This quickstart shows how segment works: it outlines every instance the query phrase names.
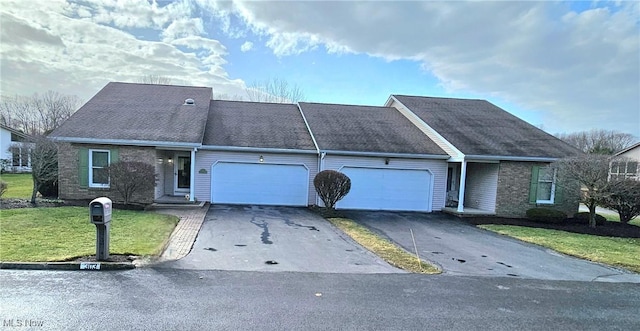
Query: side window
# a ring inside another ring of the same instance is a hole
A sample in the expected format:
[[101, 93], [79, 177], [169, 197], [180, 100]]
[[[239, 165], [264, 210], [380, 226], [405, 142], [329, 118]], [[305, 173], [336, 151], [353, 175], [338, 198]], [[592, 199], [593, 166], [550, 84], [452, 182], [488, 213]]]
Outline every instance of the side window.
[[554, 169], [547, 167], [540, 167], [538, 175], [538, 185], [536, 201], [538, 203], [554, 203], [555, 187], [555, 180], [556, 178]]
[[544, 204], [553, 204], [556, 198], [556, 170], [549, 167], [539, 166], [533, 166], [529, 199], [529, 203]]
[[109, 187], [109, 176], [107, 167], [109, 166], [110, 162], [110, 150], [100, 150], [90, 149], [89, 152], [89, 187]]

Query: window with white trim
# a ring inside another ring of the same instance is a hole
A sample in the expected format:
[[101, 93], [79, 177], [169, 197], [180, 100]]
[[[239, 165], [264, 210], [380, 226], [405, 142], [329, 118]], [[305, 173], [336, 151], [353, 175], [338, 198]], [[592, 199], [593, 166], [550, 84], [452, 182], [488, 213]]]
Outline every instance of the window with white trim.
[[89, 149], [89, 187], [109, 187], [109, 178], [108, 167], [110, 163], [110, 150]]
[[556, 186], [556, 170], [548, 167], [540, 167], [539, 170], [538, 175], [536, 195], [536, 203], [543, 204], [553, 204], [554, 202]]
[[625, 160], [623, 161], [615, 161], [611, 163], [610, 174], [610, 180], [618, 180], [631, 179], [638, 180], [638, 175], [639, 171], [638, 166], [638, 161], [629, 161]]

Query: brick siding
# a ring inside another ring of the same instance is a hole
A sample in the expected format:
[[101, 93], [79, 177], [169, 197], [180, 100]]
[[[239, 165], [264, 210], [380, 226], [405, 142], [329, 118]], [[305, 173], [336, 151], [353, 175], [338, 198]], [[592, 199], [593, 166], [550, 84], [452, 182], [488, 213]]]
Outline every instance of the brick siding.
[[[105, 196], [116, 202], [122, 202], [121, 195], [115, 190], [108, 188], [102, 188], [80, 187], [79, 180], [79, 158], [78, 154], [80, 148], [99, 149], [109, 149], [118, 148], [119, 161], [139, 161], [154, 165], [156, 158], [156, 150], [152, 147], [119, 146], [105, 145], [71, 144], [63, 143], [58, 145], [59, 189], [59, 198], [69, 200], [91, 200], [97, 197]], [[146, 204], [153, 202], [154, 190], [152, 189], [147, 192], [137, 192], [134, 196], [131, 202]]]
[[563, 211], [571, 217], [574, 213], [578, 211], [579, 199], [579, 191], [577, 185], [562, 187], [563, 192], [561, 196], [561, 202], [557, 198], [554, 204], [537, 204], [529, 202], [529, 194], [533, 165], [546, 166], [546, 163], [522, 162], [512, 162], [504, 161], [500, 163], [497, 194], [496, 201], [496, 215], [502, 217], [525, 217], [528, 209], [536, 207], [541, 207], [550, 208]]

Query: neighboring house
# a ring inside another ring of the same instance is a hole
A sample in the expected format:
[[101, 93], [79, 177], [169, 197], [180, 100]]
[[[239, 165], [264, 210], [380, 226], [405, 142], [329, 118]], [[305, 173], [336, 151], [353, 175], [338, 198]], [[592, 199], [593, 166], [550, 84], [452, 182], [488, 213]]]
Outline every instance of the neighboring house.
[[28, 142], [28, 135], [23, 132], [4, 125], [0, 125], [0, 158], [2, 161], [2, 170], [8, 172], [31, 172], [31, 167], [30, 152], [32, 144]]
[[337, 204], [337, 208], [421, 211], [425, 212], [447, 210], [461, 214], [487, 214], [520, 217], [531, 207], [544, 206], [561, 209], [571, 213], [577, 211], [577, 192], [562, 192], [556, 185], [556, 176], [544, 167], [560, 157], [578, 154], [577, 150], [486, 101], [398, 96], [392, 96], [384, 107], [308, 103], [282, 104], [211, 100], [213, 90], [203, 87], [110, 83], [49, 136], [59, 141], [60, 197], [64, 199], [89, 199], [106, 195], [118, 200], [117, 193], [110, 190], [109, 178], [104, 168], [117, 160], [137, 160], [155, 165], [159, 181], [154, 191], [141, 193], [135, 201], [146, 203], [172, 196], [186, 196], [191, 200], [230, 204], [260, 204], [297, 206], [322, 205], [313, 186], [313, 179], [320, 170], [331, 169], [343, 172], [352, 179], [352, 191]]
[[615, 180], [627, 179], [640, 180], [640, 169], [639, 165], [640, 161], [640, 142], [639, 142], [615, 154], [616, 161], [612, 162], [609, 175], [610, 179]]

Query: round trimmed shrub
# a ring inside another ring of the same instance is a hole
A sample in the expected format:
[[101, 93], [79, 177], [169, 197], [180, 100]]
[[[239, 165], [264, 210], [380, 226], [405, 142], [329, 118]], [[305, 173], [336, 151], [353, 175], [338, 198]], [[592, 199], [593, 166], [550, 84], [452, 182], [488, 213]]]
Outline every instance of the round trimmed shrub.
[[[589, 212], [578, 212], [573, 215], [573, 219], [578, 223], [583, 224], [589, 224]], [[596, 225], [603, 225], [607, 220], [605, 217], [599, 214], [596, 214], [595, 217], [596, 221]]]
[[552, 223], [560, 223], [567, 219], [567, 213], [558, 210], [547, 208], [531, 208], [526, 211], [526, 215], [528, 219], [539, 222]]
[[58, 196], [58, 185], [57, 180], [53, 181], [50, 181], [42, 183], [38, 186], [38, 191], [43, 196], [41, 197], [52, 198], [57, 198]]

